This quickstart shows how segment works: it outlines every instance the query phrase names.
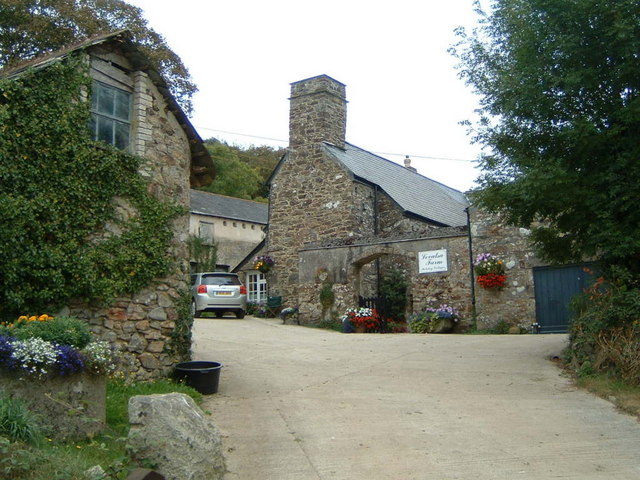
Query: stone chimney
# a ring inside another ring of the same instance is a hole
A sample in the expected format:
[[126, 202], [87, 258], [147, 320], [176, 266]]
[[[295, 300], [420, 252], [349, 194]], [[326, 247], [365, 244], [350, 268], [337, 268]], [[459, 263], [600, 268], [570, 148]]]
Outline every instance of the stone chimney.
[[346, 119], [346, 86], [326, 75], [321, 75], [291, 83], [289, 147], [294, 150], [299, 146], [317, 144], [326, 141], [343, 149], [345, 145]]
[[411, 160], [409, 156], [407, 155], [406, 155], [404, 160], [404, 164], [405, 168], [415, 173], [417, 173], [417, 169], [411, 166]]

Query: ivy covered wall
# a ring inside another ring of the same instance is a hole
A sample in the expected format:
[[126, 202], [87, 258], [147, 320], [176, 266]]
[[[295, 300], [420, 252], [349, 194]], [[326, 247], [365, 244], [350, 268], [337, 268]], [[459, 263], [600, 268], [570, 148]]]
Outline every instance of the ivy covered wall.
[[[184, 305], [188, 267], [186, 247], [190, 157], [189, 142], [152, 81], [143, 72], [135, 72], [135, 82], [133, 134], [144, 131], [147, 138], [146, 147], [135, 156], [102, 143], [92, 141], [89, 134], [90, 102], [80, 100], [90, 97], [92, 81], [85, 52], [36, 70], [28, 71], [15, 78], [0, 78], [0, 276], [0, 317], [11, 319], [20, 314], [66, 313], [87, 319], [98, 336], [117, 344], [124, 354], [126, 371], [135, 377], [151, 377], [167, 373], [174, 362], [188, 357], [190, 345], [190, 319]], [[110, 51], [108, 61], [127, 63], [125, 58]]]

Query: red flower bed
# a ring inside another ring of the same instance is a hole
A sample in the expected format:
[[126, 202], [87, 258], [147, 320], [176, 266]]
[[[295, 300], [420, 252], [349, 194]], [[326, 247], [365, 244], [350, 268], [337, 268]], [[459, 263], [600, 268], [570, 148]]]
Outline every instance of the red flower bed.
[[381, 318], [375, 309], [365, 308], [360, 308], [358, 309], [348, 309], [343, 317], [343, 321], [349, 321], [354, 328], [363, 327], [368, 331], [375, 331], [380, 328]]
[[488, 273], [489, 274], [479, 275], [478, 274], [477, 281], [483, 288], [488, 289], [499, 289], [504, 287], [506, 283], [506, 275], [502, 274]]

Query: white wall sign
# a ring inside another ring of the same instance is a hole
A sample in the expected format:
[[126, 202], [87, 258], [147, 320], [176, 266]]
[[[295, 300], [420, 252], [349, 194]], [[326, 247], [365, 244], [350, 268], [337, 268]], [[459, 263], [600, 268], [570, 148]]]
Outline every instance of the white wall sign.
[[447, 249], [440, 249], [442, 250], [437, 250], [422, 252], [418, 252], [419, 273], [431, 273], [444, 272], [448, 271], [447, 254]]

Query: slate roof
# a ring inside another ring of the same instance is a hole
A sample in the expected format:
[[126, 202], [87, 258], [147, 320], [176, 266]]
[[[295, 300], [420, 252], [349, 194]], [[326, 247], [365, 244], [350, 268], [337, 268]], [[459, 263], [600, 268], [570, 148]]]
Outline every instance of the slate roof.
[[192, 213], [213, 216], [235, 220], [261, 224], [266, 225], [268, 222], [268, 205], [264, 203], [200, 191], [191, 189], [190, 194], [191, 200], [190, 209]]
[[323, 146], [327, 153], [339, 161], [353, 174], [354, 178], [371, 184], [377, 185], [383, 190], [403, 209], [406, 214], [414, 215], [437, 223], [443, 226], [464, 226], [467, 221], [465, 208], [469, 206], [469, 202], [463, 193], [410, 170], [398, 164], [346, 142], [344, 150], [324, 141]]

